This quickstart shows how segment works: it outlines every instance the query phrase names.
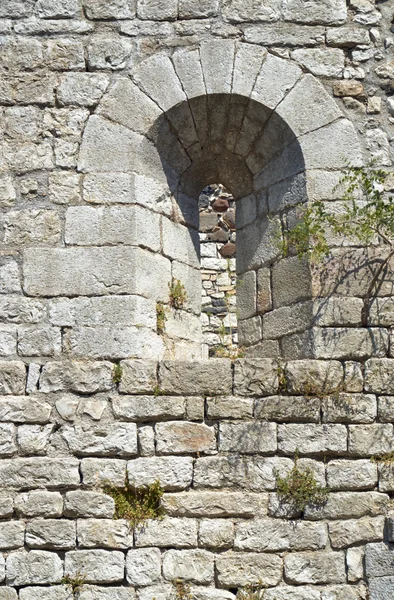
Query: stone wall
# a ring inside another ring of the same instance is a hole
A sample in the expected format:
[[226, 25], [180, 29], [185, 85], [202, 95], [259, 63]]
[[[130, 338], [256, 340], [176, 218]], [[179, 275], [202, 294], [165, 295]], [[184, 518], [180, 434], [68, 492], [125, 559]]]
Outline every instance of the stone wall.
[[[190, 581], [195, 600], [233, 599], [238, 589], [261, 579], [269, 588], [263, 600], [366, 600], [386, 600], [394, 595], [393, 535], [390, 508], [394, 477], [390, 466], [370, 462], [371, 457], [393, 451], [393, 264], [389, 266], [372, 299], [368, 289], [385, 250], [378, 241], [370, 248], [331, 236], [331, 259], [319, 270], [293, 256], [282, 259], [277, 241], [297, 220], [297, 206], [318, 199], [341, 211], [343, 192], [337, 185], [347, 164], [366, 165], [372, 160], [392, 173], [392, 143], [394, 131], [392, 3], [363, 0], [192, 0], [0, 0], [0, 488], [0, 599], [70, 600], [70, 591], [61, 584], [63, 575], [86, 574], [80, 600], [173, 599], [172, 579]], [[225, 359], [202, 360], [201, 295], [198, 195], [211, 182], [222, 182], [236, 198], [239, 339], [250, 357], [233, 363]], [[113, 519], [114, 503], [101, 491], [104, 480], [122, 485], [127, 467], [130, 480], [137, 485], [160, 479], [165, 491], [166, 518], [134, 534], [123, 521]], [[300, 466], [311, 466], [318, 481], [332, 490], [322, 511], [308, 509], [303, 520], [277, 504], [275, 472], [288, 473], [298, 450]], [[180, 310], [169, 307], [171, 281], [181, 280], [188, 298]], [[164, 333], [157, 328], [157, 305], [163, 305], [166, 317]], [[121, 363], [121, 383], [114, 384], [115, 366]], [[386, 193], [394, 191], [393, 175], [387, 180]]]

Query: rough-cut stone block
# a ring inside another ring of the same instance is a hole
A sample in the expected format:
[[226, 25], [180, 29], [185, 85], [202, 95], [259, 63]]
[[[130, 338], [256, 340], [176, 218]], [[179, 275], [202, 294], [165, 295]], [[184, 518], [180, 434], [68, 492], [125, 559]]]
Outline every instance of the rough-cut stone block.
[[237, 419], [244, 419], [253, 417], [254, 400], [251, 398], [247, 398], [231, 396], [227, 397], [215, 397], [207, 399], [207, 414], [209, 418], [216, 419], [228, 418]]
[[329, 535], [332, 547], [335, 549], [344, 549], [351, 545], [356, 544], [372, 542], [378, 542], [383, 540], [384, 520], [384, 516], [373, 518], [365, 518], [356, 520], [340, 521], [336, 521], [329, 523]]
[[[85, 585], [80, 592], [80, 600], [135, 600], [135, 593], [133, 588], [129, 587], [107, 587], [109, 586], [102, 587], [98, 587], [89, 585]], [[141, 588], [144, 589], [150, 589], [148, 588]]]
[[321, 454], [327, 452], [337, 454], [345, 454], [347, 450], [347, 431], [344, 425], [293, 424], [286, 424], [278, 426], [278, 447], [282, 452], [289, 453], [294, 453], [298, 451], [301, 454]]
[[198, 539], [199, 541], [199, 546], [211, 548], [228, 548], [233, 545], [234, 535], [234, 525], [230, 520], [216, 519], [201, 520], [200, 522]]
[[267, 589], [265, 595], [267, 600], [321, 600], [320, 594], [320, 590], [313, 587], [305, 586], [298, 586], [296, 587], [290, 586], [281, 587], [272, 589]]
[[270, 109], [274, 109], [278, 104], [293, 87], [302, 74], [301, 70], [295, 64], [270, 54], [268, 54], [266, 59], [258, 76], [252, 94], [252, 99], [262, 103]]
[[15, 508], [17, 513], [23, 517], [41, 517], [50, 518], [61, 517], [63, 510], [63, 498], [59, 492], [34, 491], [17, 495], [15, 499]]
[[81, 472], [84, 484], [96, 487], [107, 482], [119, 487], [125, 484], [126, 470], [126, 461], [114, 459], [85, 458], [81, 462]]
[[78, 519], [77, 525], [78, 546], [82, 548], [94, 548], [98, 547], [112, 549], [126, 549], [133, 546], [133, 535], [130, 525], [126, 520], [86, 519]]
[[272, 396], [265, 398], [260, 398], [256, 400], [255, 409], [255, 418], [271, 421], [284, 422], [300, 421], [307, 422], [319, 422], [320, 418], [320, 400], [317, 398], [310, 398], [302, 396]]
[[166, 517], [162, 520], [149, 520], [144, 527], [136, 530], [135, 537], [135, 545], [139, 547], [154, 546], [163, 547], [192, 548], [197, 546], [197, 537], [198, 523], [196, 519]]
[[124, 581], [124, 566], [125, 558], [123, 553], [119, 551], [93, 550], [81, 550], [79, 551], [73, 551], [66, 553], [64, 569], [66, 573], [73, 577], [80, 573], [85, 573], [87, 583], [112, 583]]
[[271, 22], [276, 21], [280, 18], [281, 4], [280, 0], [270, 0], [266, 1], [262, 4], [258, 3], [250, 3], [243, 0], [227, 0], [224, 4], [224, 16], [231, 22], [257, 21], [262, 22]]
[[243, 396], [266, 395], [272, 395], [277, 391], [278, 383], [278, 377], [277, 366], [274, 360], [267, 359], [240, 359], [235, 362], [234, 383], [234, 392]]
[[46, 426], [34, 425], [22, 425], [18, 428], [17, 439], [20, 454], [25, 456], [34, 455], [46, 455], [51, 436], [54, 430], [54, 424], [44, 425]]
[[174, 419], [185, 417], [185, 399], [178, 396], [114, 396], [112, 399], [112, 405], [115, 417], [122, 420], [131, 421], [150, 421]]
[[276, 586], [282, 578], [283, 563], [280, 556], [249, 553], [235, 553], [229, 552], [220, 554], [216, 559], [216, 566], [219, 585], [229, 587], [233, 587], [253, 585]]
[[22, 547], [24, 546], [25, 529], [25, 525], [23, 521], [13, 521], [9, 522], [3, 522], [0, 531], [0, 550], [9, 550]]
[[285, 20], [299, 23], [320, 24], [330, 25], [341, 24], [345, 22], [347, 18], [347, 9], [345, 0], [311, 0], [307, 5], [301, 0], [284, 0], [283, 9], [283, 15]]
[[237, 278], [237, 303], [238, 319], [247, 319], [251, 317], [256, 313], [257, 297], [257, 292], [256, 271], [249, 271]]
[[336, 391], [341, 385], [343, 380], [343, 368], [341, 363], [337, 361], [298, 360], [300, 361], [291, 361], [286, 364], [285, 370], [285, 374], [288, 390], [292, 393], [304, 393], [312, 396], [322, 392], [328, 393]]
[[230, 394], [232, 386], [231, 361], [224, 359], [212, 359], [208, 361], [189, 362], [175, 361], [163, 361], [160, 365], [159, 378], [161, 391], [168, 394], [193, 395], [221, 395]]
[[344, 67], [344, 55], [342, 50], [338, 48], [332, 48], [328, 49], [324, 48], [298, 49], [292, 52], [292, 58], [298, 62], [313, 75], [320, 77], [330, 77], [337, 78], [342, 75]]
[[193, 459], [190, 457], [149, 457], [145, 458], [139, 458], [128, 462], [127, 468], [129, 480], [132, 485], [149, 485], [159, 480], [163, 488], [167, 490], [181, 490], [190, 486], [192, 481], [193, 473]]
[[17, 394], [15, 395], [23, 394], [25, 390], [26, 380], [26, 369], [24, 363], [16, 361], [0, 361], [0, 394], [4, 395], [8, 395]]
[[57, 91], [57, 96], [61, 105], [93, 106], [97, 104], [108, 87], [109, 82], [109, 78], [107, 74], [79, 73], [68, 73], [63, 76]]
[[314, 352], [316, 358], [327, 359], [365, 359], [372, 356], [383, 357], [387, 355], [389, 343], [388, 334], [386, 330], [379, 328], [364, 329], [346, 328], [314, 328]]
[[157, 363], [152, 361], [142, 360], [128, 360], [121, 362], [122, 375], [119, 389], [121, 393], [139, 394], [144, 393], [152, 393], [157, 385]]
[[19, 599], [23, 600], [69, 600], [69, 591], [66, 585], [57, 585], [56, 586], [46, 587], [37, 587], [39, 586], [22, 588], [21, 587]]
[[389, 499], [388, 495], [375, 492], [338, 492], [338, 493], [329, 493], [327, 501], [322, 508], [308, 506], [305, 511], [305, 517], [308, 519], [318, 520], [327, 518], [330, 519], [345, 519], [358, 518], [366, 516], [373, 517], [384, 515], [387, 510]]
[[31, 548], [58, 550], [75, 548], [76, 544], [76, 526], [75, 522], [66, 520], [50, 519], [35, 519], [26, 525], [26, 544]]
[[389, 599], [392, 595], [394, 588], [394, 576], [389, 576], [387, 577], [371, 577], [369, 580], [369, 591], [371, 600], [384, 600]]
[[344, 423], [373, 423], [377, 415], [377, 408], [376, 397], [371, 394], [352, 394], [338, 393], [340, 394], [325, 397], [322, 402], [323, 422]]
[[54, 327], [40, 326], [33, 326], [35, 327], [18, 328], [18, 354], [22, 356], [55, 356], [61, 354], [61, 334], [60, 329]]
[[390, 452], [394, 449], [393, 430], [392, 424], [382, 424], [377, 423], [368, 425], [349, 425], [349, 453], [353, 456], [372, 456], [376, 454], [384, 454]]
[[[14, 588], [8, 587], [2, 587], [3, 600], [18, 600], [17, 592]], [[18, 597], [23, 599], [23, 598], [27, 599], [27, 596], [20, 596]], [[30, 600], [35, 600], [33, 596], [30, 596]], [[45, 598], [41, 596], [41, 600], [45, 600]], [[22, 592], [25, 590], [21, 590]]]
[[282, 260], [273, 266], [272, 273], [273, 299], [275, 308], [277, 308], [307, 299], [311, 295], [310, 280], [310, 268], [306, 261], [301, 260], [297, 257], [292, 257]]
[[365, 389], [367, 392], [388, 394], [394, 393], [394, 359], [383, 358], [381, 359], [372, 358], [365, 363]]
[[316, 550], [325, 548], [327, 541], [326, 527], [322, 524], [295, 522], [282, 521], [277, 519], [263, 519], [239, 524], [236, 529], [234, 548], [239, 551], [274, 552], [293, 550]]
[[67, 441], [70, 451], [79, 455], [114, 456], [131, 456], [137, 454], [137, 431], [135, 423], [119, 423], [121, 422], [107, 425], [101, 425], [96, 424], [90, 427], [84, 427], [79, 425], [73, 426], [65, 426], [62, 430], [62, 436]]
[[242, 492], [227, 492], [224, 494], [220, 492], [211, 492], [189, 492], [177, 494], [165, 494], [162, 500], [162, 505], [166, 513], [173, 516], [190, 517], [243, 517], [245, 518], [252, 517], [257, 514], [263, 514], [266, 512], [268, 496], [261, 494], [254, 494]]
[[204, 550], [170, 550], [164, 553], [163, 560], [163, 574], [165, 579], [169, 581], [180, 579], [195, 583], [208, 584], [213, 582], [214, 574], [214, 555]]
[[203, 424], [188, 422], [174, 422], [162, 423], [157, 424], [155, 428], [156, 432], [156, 442], [157, 452], [161, 454], [180, 454], [185, 453], [208, 452], [216, 450], [216, 437], [214, 428]]
[[373, 463], [368, 459], [355, 461], [345, 460], [336, 460], [330, 461], [327, 465], [327, 481], [328, 485], [331, 490], [355, 490], [372, 489], [376, 487], [378, 478], [377, 465]]
[[285, 566], [285, 578], [289, 583], [298, 584], [316, 584], [341, 583], [346, 581], [344, 553], [340, 552], [317, 552], [315, 553], [307, 552], [303, 553], [290, 554], [286, 557], [284, 562]]
[[263, 423], [257, 422], [222, 422], [219, 426], [219, 445], [220, 451], [227, 452], [236, 452], [249, 454], [262, 453], [274, 453], [277, 448], [276, 432], [277, 430], [276, 424], [272, 423]]
[[126, 559], [126, 577], [129, 584], [132, 585], [143, 586], [152, 585], [160, 581], [161, 575], [161, 557], [160, 550], [156, 548], [150, 548], [146, 549], [134, 549], [128, 552]]
[[372, 543], [366, 545], [365, 559], [366, 573], [367, 577], [375, 577], [394, 576], [394, 546], [386, 543]]
[[50, 404], [40, 399], [35, 399], [31, 397], [17, 396], [7, 396], [3, 397], [0, 397], [0, 421], [22, 423], [47, 423], [49, 420], [52, 408]]
[[70, 391], [85, 394], [90, 394], [110, 390], [113, 386], [113, 364], [108, 362], [69, 361], [71, 362], [48, 362], [44, 367], [40, 379], [39, 388], [42, 393], [49, 393], [59, 391]]
[[61, 559], [54, 553], [36, 550], [28, 552], [21, 551], [10, 553], [7, 559], [7, 582], [9, 585], [18, 586], [36, 584], [46, 584], [59, 583], [63, 575], [63, 565]]
[[75, 490], [76, 491], [67, 492], [65, 497], [64, 514], [67, 517], [72, 518], [83, 517], [88, 518], [92, 517], [109, 518], [113, 517], [115, 506], [114, 500], [109, 496], [103, 493], [93, 491]]
[[83, 4], [86, 11], [86, 14], [89, 19], [96, 19], [100, 20], [111, 19], [132, 19], [135, 15], [135, 0], [84, 0]]
[[336, 47], [354, 47], [360, 45], [370, 45], [370, 38], [367, 30], [361, 27], [347, 26], [337, 28], [331, 28], [327, 30], [326, 39], [328, 45]]
[[12, 460], [6, 460], [0, 461], [0, 487], [14, 487], [19, 489], [44, 486], [49, 487], [69, 487], [79, 486], [80, 478], [78, 467], [80, 461], [70, 458], [66, 459], [37, 457], [38, 458], [15, 458]]

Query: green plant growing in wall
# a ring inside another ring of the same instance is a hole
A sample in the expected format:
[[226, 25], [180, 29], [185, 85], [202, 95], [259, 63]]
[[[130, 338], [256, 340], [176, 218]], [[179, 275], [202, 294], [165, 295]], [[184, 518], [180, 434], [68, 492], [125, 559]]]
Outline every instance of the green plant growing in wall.
[[384, 186], [388, 173], [381, 169], [373, 169], [371, 165], [367, 167], [348, 167], [344, 175], [335, 189], [343, 189], [343, 208], [339, 213], [329, 209], [336, 204], [316, 201], [298, 208], [298, 223], [292, 228], [283, 232], [283, 237], [279, 243], [282, 253], [285, 257], [294, 252], [300, 259], [307, 257], [315, 264], [330, 255], [328, 236], [330, 232], [337, 236], [357, 241], [365, 247], [377, 241], [384, 250], [382, 257], [377, 261], [378, 265], [373, 274], [366, 296], [363, 314], [363, 324], [367, 325], [370, 301], [376, 291], [394, 253], [394, 197], [386, 195]]
[[127, 476], [125, 486], [117, 487], [108, 483], [103, 486], [104, 493], [112, 497], [115, 503], [115, 519], [126, 519], [132, 528], [141, 527], [150, 519], [159, 519], [163, 517], [164, 511], [161, 505], [161, 499], [163, 495], [163, 490], [159, 481], [149, 485], [137, 487], [131, 485]]
[[66, 586], [71, 592], [75, 600], [79, 599], [79, 594], [85, 584], [86, 580], [86, 575], [81, 573], [78, 571], [73, 577], [69, 574], [64, 575], [61, 580], [61, 584]]
[[261, 582], [256, 585], [250, 584], [238, 590], [237, 594], [236, 596], [237, 600], [261, 600], [264, 598], [266, 590], [265, 586], [263, 586]]
[[156, 323], [157, 333], [162, 336], [165, 332], [165, 325], [167, 318], [166, 313], [166, 309], [163, 303], [157, 301], [156, 306]]
[[278, 473], [276, 473], [277, 494], [280, 502], [286, 504], [295, 511], [303, 513], [306, 507], [310, 505], [320, 507], [324, 505], [327, 500], [329, 489], [319, 485], [316, 480], [313, 472], [310, 468], [300, 469], [298, 465], [298, 454], [296, 453], [294, 460], [295, 464], [291, 471], [283, 477]]
[[112, 379], [113, 383], [117, 385], [118, 384], [121, 382], [123, 371], [121, 366], [120, 363], [116, 363], [113, 368]]
[[193, 596], [192, 597], [191, 589], [190, 585], [181, 580], [175, 580], [171, 582], [174, 588], [175, 596], [175, 600], [192, 600]]
[[187, 299], [187, 294], [184, 286], [179, 279], [173, 278], [169, 286], [169, 302], [171, 307], [178, 310], [182, 309]]

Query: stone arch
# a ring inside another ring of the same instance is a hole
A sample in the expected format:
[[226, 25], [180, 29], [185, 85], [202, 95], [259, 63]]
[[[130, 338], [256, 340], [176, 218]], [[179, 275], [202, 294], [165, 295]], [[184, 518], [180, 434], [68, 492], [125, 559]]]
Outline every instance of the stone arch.
[[[332, 190], [345, 163], [362, 164], [359, 142], [353, 125], [343, 115], [322, 84], [292, 61], [278, 57], [257, 46], [226, 40], [202, 42], [199, 48], [174, 51], [173, 55], [158, 54], [140, 63], [127, 78], [120, 78], [106, 94], [86, 125], [77, 169], [85, 175], [84, 188], [88, 190], [87, 202], [95, 202], [94, 190], [102, 185], [117, 195], [120, 181], [127, 187], [128, 202], [151, 211], [149, 228], [143, 214], [136, 214], [136, 236], [130, 243], [140, 247], [133, 262], [134, 293], [156, 301], [168, 301], [168, 284], [173, 276], [185, 282], [189, 300], [178, 320], [168, 323], [167, 350], [155, 341], [145, 345], [147, 356], [162, 356], [166, 350], [173, 358], [199, 356], [200, 338], [198, 314], [200, 307], [195, 291], [199, 287], [198, 226], [197, 195], [206, 183], [218, 179], [227, 185], [237, 199], [241, 253], [237, 263], [244, 284], [240, 299], [241, 341], [251, 347], [251, 353], [258, 356], [281, 354], [294, 359], [314, 355], [312, 332], [314, 310], [309, 266], [301, 263], [294, 270], [294, 258], [280, 260], [273, 240], [278, 226], [291, 226], [296, 205], [315, 198], [332, 199]], [[162, 245], [148, 244], [154, 230]], [[266, 308], [258, 309], [258, 302], [266, 301]]]

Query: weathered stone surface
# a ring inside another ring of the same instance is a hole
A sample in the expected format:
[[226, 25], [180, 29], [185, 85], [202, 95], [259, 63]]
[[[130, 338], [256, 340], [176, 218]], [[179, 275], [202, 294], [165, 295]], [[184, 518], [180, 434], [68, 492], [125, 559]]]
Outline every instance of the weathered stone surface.
[[17, 396], [5, 396], [0, 398], [0, 421], [22, 423], [47, 423], [49, 420], [52, 408], [50, 404], [40, 399], [35, 399], [31, 397]]
[[394, 360], [386, 358], [376, 359], [377, 358], [372, 358], [365, 363], [365, 389], [367, 392], [388, 394], [394, 393]]
[[271, 453], [275, 452], [277, 448], [276, 433], [277, 429], [275, 423], [261, 423], [256, 421], [247, 423], [239, 422], [224, 422], [219, 425], [219, 447], [220, 451], [229, 452], [237, 452], [249, 454], [260, 453]]
[[360, 45], [370, 45], [370, 38], [367, 31], [361, 27], [347, 26], [337, 28], [331, 28], [327, 30], [326, 39], [328, 45], [340, 47], [352, 47]]
[[23, 521], [2, 522], [2, 526], [0, 532], [0, 550], [9, 550], [22, 547], [24, 546], [25, 529], [25, 525]]
[[242, 396], [267, 395], [272, 395], [277, 391], [278, 383], [277, 366], [275, 361], [267, 359], [263, 360], [251, 359], [240, 359], [235, 362], [234, 383], [234, 392]]
[[231, 369], [231, 361], [223, 359], [212, 359], [208, 361], [191, 362], [173, 361], [165, 361], [160, 364], [159, 378], [160, 388], [163, 392], [169, 394], [192, 395], [221, 395], [231, 393], [232, 384]]
[[80, 592], [80, 600], [133, 600], [135, 597], [135, 593], [132, 587], [99, 587], [88, 585], [84, 585]]
[[161, 547], [192, 548], [197, 546], [197, 539], [198, 523], [196, 519], [166, 517], [162, 520], [149, 520], [144, 527], [136, 530], [135, 537], [135, 544], [137, 547], [156, 546]]
[[37, 323], [44, 320], [46, 316], [46, 308], [43, 302], [29, 298], [13, 296], [0, 297], [0, 320], [5, 323], [28, 324]]
[[178, 494], [165, 494], [162, 500], [162, 505], [166, 513], [173, 516], [188, 517], [251, 517], [266, 511], [267, 497], [263, 495], [237, 492], [227, 492], [225, 495], [220, 492], [187, 492]]
[[135, 423], [119, 423], [121, 422], [108, 425], [97, 425], [85, 427], [79, 425], [62, 427], [62, 435], [67, 442], [71, 452], [78, 455], [115, 456], [131, 456], [137, 454], [137, 431]]
[[127, 468], [130, 483], [137, 485], [148, 485], [153, 483], [158, 479], [165, 490], [180, 490], [190, 486], [193, 474], [193, 459], [190, 457], [164, 457], [159, 457], [139, 458], [128, 462]]
[[336, 24], [341, 24], [346, 21], [347, 16], [346, 3], [344, 0], [335, 0], [331, 2], [328, 0], [318, 1], [320, 0], [313, 0], [306, 6], [301, 0], [285, 0], [283, 7], [283, 13], [285, 20], [302, 23], [321, 24], [333, 25]]
[[155, 362], [143, 360], [129, 360], [121, 362], [122, 374], [119, 389], [121, 393], [129, 393], [133, 394], [150, 393], [154, 390], [157, 385], [157, 363]]
[[189, 422], [174, 422], [160, 423], [155, 426], [157, 443], [157, 451], [161, 454], [176, 454], [202, 452], [208, 452], [216, 450], [216, 437], [214, 428], [206, 425]]
[[23, 600], [69, 600], [69, 592], [67, 587], [62, 585], [55, 585], [57, 586], [45, 587], [31, 587], [21, 588], [19, 597]]
[[0, 461], [0, 487], [14, 487], [19, 489], [44, 486], [49, 487], [55, 487], [78, 486], [80, 479], [78, 467], [79, 463], [76, 459], [68, 458], [67, 459], [36, 457], [38, 458], [15, 458], [12, 460], [6, 460]]
[[108, 87], [109, 81], [108, 75], [104, 74], [82, 73], [68, 73], [62, 77], [61, 82], [57, 91], [57, 96], [61, 105], [65, 106], [69, 105], [86, 106], [90, 107], [97, 104]]
[[185, 416], [185, 399], [178, 396], [114, 396], [112, 399], [112, 404], [115, 416], [123, 420], [138, 421], [166, 420], [169, 419], [181, 418]]
[[109, 496], [103, 493], [92, 491], [75, 490], [75, 491], [66, 492], [64, 510], [64, 516], [71, 518], [84, 517], [89, 518], [89, 517], [112, 518], [114, 513], [115, 507], [114, 500]]
[[40, 391], [44, 393], [49, 393], [57, 391], [70, 391], [85, 394], [107, 391], [112, 388], [113, 384], [112, 378], [113, 374], [113, 367], [112, 363], [106, 362], [68, 361], [70, 362], [49, 362], [44, 366], [40, 380]]
[[124, 485], [126, 474], [126, 461], [116, 459], [86, 458], [81, 461], [80, 468], [84, 484], [96, 487], [107, 482], [119, 487]]
[[262, 520], [255, 520], [250, 523], [239, 524], [236, 529], [234, 548], [239, 551], [274, 552], [292, 550], [316, 550], [324, 548], [327, 542], [327, 536], [324, 524], [304, 523], [301, 521], [292, 523], [273, 519], [264, 519]]
[[166, 580], [171, 581], [178, 579], [189, 581], [195, 583], [209, 584], [213, 582], [214, 572], [214, 555], [204, 550], [170, 550], [164, 553], [163, 560], [163, 575]]
[[377, 408], [376, 397], [371, 394], [350, 394], [340, 393], [337, 395], [328, 396], [322, 401], [323, 418], [323, 422], [344, 423], [373, 423], [376, 418], [377, 412]]
[[387, 355], [389, 340], [386, 330], [377, 328], [366, 329], [342, 328], [334, 328], [314, 329], [314, 350], [316, 358], [327, 359], [364, 359], [373, 356], [382, 357]]
[[320, 400], [317, 398], [310, 398], [302, 396], [272, 396], [265, 398], [260, 398], [256, 400], [255, 411], [255, 417], [266, 420], [281, 422], [290, 422], [294, 420], [306, 422], [319, 422], [320, 418]]
[[327, 465], [327, 481], [328, 485], [331, 490], [355, 490], [372, 489], [376, 487], [378, 475], [377, 470], [377, 465], [368, 460], [364, 460], [351, 461], [349, 460], [336, 460], [330, 461]]
[[18, 514], [24, 517], [41, 517], [50, 518], [61, 517], [63, 510], [63, 498], [59, 492], [33, 491], [17, 495], [15, 499], [15, 508]]
[[290, 453], [298, 452], [302, 454], [318, 454], [327, 452], [337, 454], [344, 454], [347, 450], [347, 431], [344, 425], [287, 424], [278, 426], [278, 448], [283, 452]]
[[373, 518], [365, 518], [356, 520], [344, 521], [335, 521], [329, 524], [329, 535], [332, 547], [335, 549], [342, 548], [342, 549], [354, 544], [359, 543], [377, 542], [383, 540], [384, 516]]
[[211, 548], [229, 548], [233, 545], [234, 535], [234, 525], [230, 520], [216, 519], [200, 520], [198, 540], [200, 546]]
[[298, 62], [311, 73], [316, 76], [329, 77], [337, 78], [341, 76], [344, 68], [344, 55], [342, 50], [335, 48], [327, 49], [321, 48], [311, 49], [297, 49], [292, 52], [292, 58]]
[[124, 566], [125, 558], [122, 552], [118, 551], [94, 550], [80, 550], [66, 553], [64, 566], [65, 572], [74, 577], [79, 573], [85, 573], [87, 583], [113, 583], [123, 581], [124, 575]]
[[26, 378], [26, 370], [24, 365], [22, 362], [14, 361], [0, 361], [0, 394], [4, 395], [23, 394], [25, 390]]
[[228, 587], [233, 587], [254, 585], [276, 586], [282, 578], [282, 573], [283, 565], [282, 560], [279, 556], [250, 553], [235, 553], [229, 552], [220, 554], [216, 560], [216, 566], [219, 584]]
[[343, 366], [337, 361], [325, 361], [302, 360], [298, 361], [291, 361], [286, 364], [285, 369], [285, 374], [287, 383], [288, 391], [292, 393], [302, 393], [314, 396], [319, 392], [323, 392], [328, 393], [336, 391], [342, 383], [343, 377]]
[[208, 417], [215, 419], [226, 418], [240, 419], [247, 418], [251, 418], [253, 415], [253, 409], [254, 401], [252, 398], [248, 398], [229, 396], [231, 397], [218, 397], [208, 398], [207, 405]]
[[254, 4], [250, 5], [242, 0], [226, 0], [224, 7], [224, 14], [227, 19], [232, 22], [255, 21], [268, 22], [277, 21], [280, 16], [280, 0], [269, 0], [262, 6], [258, 4]]
[[133, 546], [133, 535], [130, 525], [126, 520], [100, 519], [78, 519], [77, 525], [78, 546], [82, 548], [94, 548], [99, 547], [113, 549], [126, 549]]
[[152, 585], [160, 581], [161, 575], [161, 556], [160, 551], [156, 548], [150, 548], [146, 549], [134, 549], [128, 552], [126, 559], [126, 577], [129, 584], [134, 585], [143, 586]]
[[17, 438], [20, 454], [25, 456], [34, 455], [46, 455], [51, 436], [54, 430], [54, 424], [44, 425], [45, 426], [35, 425], [23, 425], [18, 428]]
[[29, 552], [21, 551], [10, 553], [7, 559], [7, 584], [16, 586], [36, 584], [44, 584], [59, 583], [63, 575], [63, 565], [61, 559], [54, 553], [37, 550], [33, 550]]
[[369, 589], [371, 600], [385, 600], [386, 598], [390, 598], [393, 589], [394, 583], [394, 577], [390, 576], [388, 577], [371, 577], [369, 580]]
[[316, 584], [339, 583], [346, 581], [344, 554], [340, 552], [334, 553], [335, 552], [315, 553], [303, 553], [291, 554], [286, 557], [284, 562], [285, 570], [285, 578], [289, 583], [298, 584]]
[[326, 518], [331, 519], [343, 519], [358, 518], [366, 516], [375, 517], [383, 514], [387, 511], [388, 501], [388, 495], [376, 492], [340, 492], [329, 494], [326, 504], [320, 508], [310, 506], [305, 509], [305, 518], [317, 520]]
[[376, 454], [382, 454], [390, 452], [394, 448], [393, 443], [393, 432], [391, 424], [376, 424], [358, 426], [354, 425], [349, 425], [349, 453], [354, 456], [372, 456]]
[[76, 525], [73, 521], [52, 519], [35, 519], [26, 525], [26, 543], [30, 548], [49, 549], [70, 549], [76, 547]]
[[365, 554], [365, 564], [367, 577], [375, 577], [394, 576], [394, 553], [393, 555], [394, 546], [386, 543], [370, 543], [372, 544], [367, 544]]

